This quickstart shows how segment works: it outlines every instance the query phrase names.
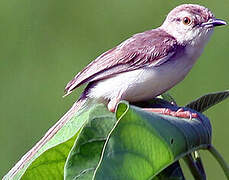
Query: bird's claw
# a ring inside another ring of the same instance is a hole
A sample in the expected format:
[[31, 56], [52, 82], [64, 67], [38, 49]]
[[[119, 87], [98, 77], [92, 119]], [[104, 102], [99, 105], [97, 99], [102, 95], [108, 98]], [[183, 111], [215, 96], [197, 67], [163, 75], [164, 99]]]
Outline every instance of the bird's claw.
[[168, 108], [144, 108], [146, 111], [151, 112], [158, 113], [170, 116], [182, 118], [186, 118], [191, 120], [193, 118], [199, 118], [198, 114], [197, 113], [193, 113], [189, 111], [186, 111], [182, 108], [181, 108], [176, 111], [174, 111]]
[[183, 110], [185, 109], [181, 108], [176, 111], [173, 111], [167, 108], [166, 107], [163, 114], [172, 116], [177, 117], [183, 118], [187, 118], [191, 120], [193, 118], [198, 118], [198, 114], [197, 113], [193, 113], [189, 111], [185, 111]]

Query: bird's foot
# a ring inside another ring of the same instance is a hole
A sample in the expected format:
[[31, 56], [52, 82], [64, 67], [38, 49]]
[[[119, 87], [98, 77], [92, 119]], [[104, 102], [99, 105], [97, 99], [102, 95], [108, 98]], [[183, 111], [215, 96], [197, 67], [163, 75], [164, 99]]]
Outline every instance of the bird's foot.
[[143, 108], [145, 111], [150, 112], [158, 113], [171, 116], [176, 117], [191, 119], [194, 118], [198, 118], [198, 114], [197, 113], [193, 113], [189, 111], [183, 111], [185, 110], [181, 108], [176, 111], [172, 111], [171, 109], [167, 108]]

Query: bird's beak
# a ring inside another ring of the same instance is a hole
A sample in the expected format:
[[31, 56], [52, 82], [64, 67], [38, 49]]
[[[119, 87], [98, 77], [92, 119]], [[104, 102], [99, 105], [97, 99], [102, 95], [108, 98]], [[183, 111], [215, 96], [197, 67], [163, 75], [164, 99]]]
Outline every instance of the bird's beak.
[[207, 22], [201, 24], [201, 26], [211, 28], [218, 26], [227, 25], [227, 22], [223, 20], [219, 19], [214, 19], [216, 18], [212, 19], [211, 19]]

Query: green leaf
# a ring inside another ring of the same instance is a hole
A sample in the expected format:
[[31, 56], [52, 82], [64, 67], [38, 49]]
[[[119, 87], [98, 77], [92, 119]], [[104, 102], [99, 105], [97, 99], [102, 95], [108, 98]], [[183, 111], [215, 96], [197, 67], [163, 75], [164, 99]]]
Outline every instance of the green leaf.
[[193, 120], [179, 118], [152, 113], [148, 113], [135, 106], [129, 106], [126, 102], [124, 106], [122, 102], [118, 107], [117, 112], [117, 118], [120, 119], [110, 134], [105, 144], [102, 157], [94, 175], [94, 179], [98, 180], [106, 178], [107, 179], [123, 179], [127, 180], [129, 179], [134, 180], [149, 179], [155, 177], [158, 173], [182, 157], [197, 149], [206, 148], [211, 142], [211, 128], [209, 120], [204, 116], [200, 114], [202, 120], [192, 119]]
[[[78, 137], [78, 138], [72, 149], [65, 166], [65, 179], [92, 179], [93, 174], [97, 165], [98, 165], [102, 150], [103, 146], [110, 131], [114, 125], [116, 120], [113, 114], [108, 111], [106, 107], [104, 107], [104, 111], [100, 116], [92, 117], [85, 126]], [[183, 174], [178, 162], [176, 162], [164, 171], [160, 173], [159, 179], [184, 179]], [[125, 112], [127, 107], [126, 104], [120, 104], [120, 108], [120, 109], [117, 113], [117, 118], [120, 118]], [[155, 103], [159, 103], [156, 100]]]
[[52, 148], [46, 151], [34, 161], [32, 163], [28, 168], [25, 173], [22, 177], [22, 180], [25, 179], [31, 179], [35, 180], [46, 179], [63, 179], [64, 174], [64, 170], [63, 172], [65, 162], [75, 140], [78, 134], [76, 134], [76, 135], [67, 141]]
[[95, 114], [88, 119], [87, 123], [82, 130], [79, 135], [69, 155], [65, 165], [65, 179], [92, 179], [93, 173], [98, 164], [104, 144], [109, 133], [115, 124], [116, 120], [114, 113], [109, 112], [105, 106], [101, 104], [95, 109], [93, 110], [97, 112], [96, 116]]
[[[167, 179], [168, 180], [184, 180], [185, 178], [181, 167], [179, 161], [177, 161], [175, 162], [166, 168], [155, 177], [154, 179], [161, 180]], [[174, 98], [168, 93], [164, 93], [158, 97], [160, 98], [171, 103], [176, 104], [176, 102]]]
[[[79, 131], [91, 115], [91, 111], [94, 112], [93, 110], [96, 109], [97, 105], [92, 105], [83, 111], [75, 113], [71, 119], [40, 149], [36, 152], [28, 162], [21, 168], [20, 165], [25, 161], [24, 157], [5, 175], [3, 179], [13, 179], [17, 180], [21, 178], [26, 179], [33, 176], [33, 180], [36, 177], [32, 175], [34, 174], [38, 178], [43, 176], [42, 173], [48, 173], [52, 173], [52, 169], [61, 170], [62, 168], [62, 172], [56, 171], [56, 174], [52, 174], [52, 177], [60, 177], [60, 175], [63, 177], [64, 162], [70, 150], [73, 145]], [[53, 159], [56, 159], [56, 163], [54, 163]], [[45, 164], [49, 165], [45, 167]], [[17, 171], [18, 167], [20, 170]]]
[[227, 90], [225, 91], [219, 92], [207, 94], [193, 101], [186, 105], [186, 107], [188, 107], [195, 110], [199, 112], [203, 112], [205, 111], [214, 105], [224, 100], [229, 97], [229, 90]]
[[[149, 175], [155, 179], [184, 179], [182, 171], [177, 160], [187, 154], [198, 148], [205, 148], [211, 140], [211, 128], [210, 123], [206, 117], [199, 113], [202, 121], [194, 119], [192, 120], [183, 119], [151, 113], [147, 113], [139, 108], [131, 106], [127, 103], [120, 103], [116, 113], [116, 118], [107, 109], [104, 104], [97, 104], [91, 106], [81, 113], [77, 113], [58, 131], [56, 135], [45, 144], [25, 165], [16, 175], [12, 176], [10, 171], [3, 179], [18, 179], [22, 176], [22, 179], [61, 179], [65, 176], [66, 179], [92, 179], [93, 175], [98, 179], [105, 174], [109, 179], [123, 178], [128, 179], [144, 179], [143, 176]], [[141, 104], [151, 107], [165, 107], [176, 111], [179, 107], [157, 98], [152, 101]], [[114, 126], [117, 118], [119, 122]], [[115, 161], [110, 162], [114, 157]], [[17, 164], [13, 169], [18, 168]], [[168, 98], [168, 96], [163, 97], [161, 98]], [[140, 172], [136, 173], [138, 169]], [[105, 149], [103, 149], [105, 143]], [[102, 158], [100, 158], [102, 152]]]
[[[158, 174], [157, 177], [158, 180], [165, 180], [163, 179], [172, 180], [184, 180], [184, 176], [179, 162], [177, 162], [179, 161], [175, 162]], [[151, 108], [153, 107], [157, 108], [161, 106], [162, 107], [171, 106], [171, 104], [170, 103], [176, 104], [176, 102], [172, 96], [168, 93], [165, 93], [155, 98], [150, 101], [146, 101], [138, 103], [134, 103], [138, 106], [143, 107], [147, 107]], [[165, 104], [165, 100], [166, 101], [170, 102]]]

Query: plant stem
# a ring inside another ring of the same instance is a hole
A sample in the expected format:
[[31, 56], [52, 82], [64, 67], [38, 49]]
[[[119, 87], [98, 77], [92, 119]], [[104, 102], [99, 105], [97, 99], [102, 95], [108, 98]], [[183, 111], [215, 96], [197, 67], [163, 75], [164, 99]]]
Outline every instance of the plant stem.
[[198, 151], [194, 151], [193, 153], [193, 157], [198, 168], [202, 173], [202, 176], [203, 174], [205, 179], [206, 179], [206, 175], [202, 161], [200, 155]]
[[227, 178], [228, 180], [229, 178], [229, 167], [223, 158], [217, 150], [211, 145], [208, 149], [209, 151], [214, 157], [218, 162], [223, 170], [225, 175]]
[[187, 155], [183, 158], [189, 168], [189, 169], [191, 172], [194, 178], [200, 180], [206, 180], [206, 175], [203, 169], [203, 172], [202, 169], [201, 169], [197, 166], [196, 162], [191, 155], [192, 154], [189, 154]]

